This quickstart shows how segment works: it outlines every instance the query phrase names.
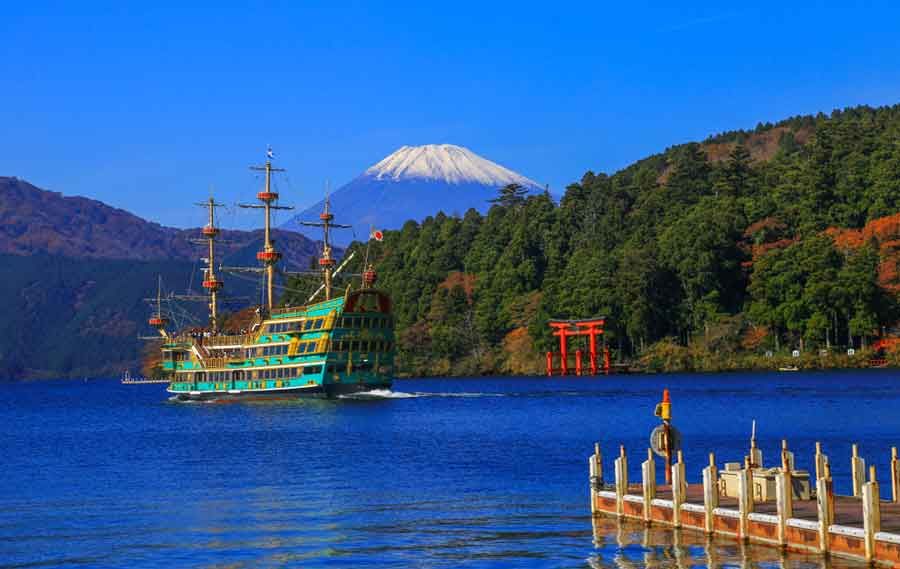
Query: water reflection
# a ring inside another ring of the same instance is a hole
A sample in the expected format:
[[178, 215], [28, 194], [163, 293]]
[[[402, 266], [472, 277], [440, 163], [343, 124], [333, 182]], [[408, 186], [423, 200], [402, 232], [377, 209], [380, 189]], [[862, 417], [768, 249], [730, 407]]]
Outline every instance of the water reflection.
[[646, 526], [639, 522], [605, 517], [593, 518], [593, 536], [595, 552], [588, 559], [588, 565], [595, 569], [670, 569], [734, 567], [768, 569], [835, 569], [868, 567], [864, 563], [836, 558], [826, 558], [820, 555], [786, 552], [774, 548], [742, 543], [724, 538], [707, 536], [698, 532], [662, 528], [657, 526]]

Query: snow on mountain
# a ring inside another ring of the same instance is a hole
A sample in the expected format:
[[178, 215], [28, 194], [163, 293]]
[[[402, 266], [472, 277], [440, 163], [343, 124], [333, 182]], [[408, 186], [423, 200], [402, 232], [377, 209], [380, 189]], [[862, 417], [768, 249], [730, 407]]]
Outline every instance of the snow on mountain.
[[[533, 192], [543, 191], [541, 187], [530, 179], [482, 157], [463, 147], [446, 144], [440, 145], [404, 146], [368, 169], [362, 174], [333, 193], [330, 198], [337, 222], [354, 225], [352, 232], [336, 233], [335, 243], [344, 245], [355, 239], [366, 239], [372, 226], [381, 229], [398, 229], [408, 220], [420, 221], [441, 211], [449, 215], [463, 215], [468, 209], [473, 208], [483, 213], [491, 206], [490, 200], [497, 196], [499, 188], [512, 183], [518, 184]], [[299, 220], [316, 220], [323, 207], [323, 200], [284, 223], [283, 228], [301, 232], [313, 238], [319, 238], [318, 232], [300, 225]]]
[[473, 182], [496, 187], [501, 187], [511, 183], [517, 183], [526, 187], [540, 187], [537, 183], [506, 168], [479, 156], [464, 147], [446, 144], [440, 145], [404, 146], [365, 171], [365, 175], [373, 176], [377, 179], [389, 178], [395, 180], [418, 178], [440, 180], [453, 184], [468, 183]]

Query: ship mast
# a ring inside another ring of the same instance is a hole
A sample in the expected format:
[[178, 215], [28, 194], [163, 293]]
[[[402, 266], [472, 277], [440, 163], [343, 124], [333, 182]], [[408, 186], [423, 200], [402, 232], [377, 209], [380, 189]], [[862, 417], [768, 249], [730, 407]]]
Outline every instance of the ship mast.
[[218, 292], [223, 288], [223, 283], [215, 273], [215, 249], [214, 244], [221, 231], [215, 224], [215, 209], [225, 205], [215, 202], [211, 194], [207, 201], [194, 204], [208, 209], [208, 224], [202, 228], [202, 234], [208, 244], [208, 254], [206, 275], [202, 283], [203, 288], [207, 290], [209, 294], [210, 328], [212, 332], [216, 332], [218, 324]]
[[264, 243], [263, 250], [257, 253], [257, 260], [263, 264], [266, 275], [267, 303], [267, 308], [270, 313], [274, 305], [274, 285], [275, 267], [282, 254], [276, 250], [271, 235], [271, 210], [289, 210], [294, 208], [292, 207], [275, 205], [279, 197], [278, 193], [273, 190], [271, 183], [272, 172], [285, 172], [283, 168], [274, 168], [271, 161], [274, 156], [270, 147], [267, 151], [267, 158], [264, 166], [251, 166], [250, 170], [265, 171], [265, 183], [264, 190], [257, 193], [257, 199], [263, 204], [238, 204], [241, 208], [264, 209], [265, 218], [264, 233]]
[[161, 303], [162, 295], [161, 293], [162, 279], [160, 274], [158, 277], [158, 289], [156, 299], [156, 313], [149, 318], [148, 323], [152, 327], [156, 328], [160, 335], [165, 338], [168, 337], [168, 333], [166, 332], [165, 328], [168, 323], [168, 319], [163, 316]]
[[323, 212], [319, 216], [321, 222], [308, 222], [300, 221], [302, 226], [323, 227], [323, 251], [319, 262], [323, 275], [323, 283], [326, 301], [332, 299], [332, 281], [334, 274], [334, 268], [336, 261], [332, 256], [332, 248], [330, 240], [330, 228], [350, 228], [353, 226], [333, 223], [334, 216], [330, 211], [330, 198], [326, 195]]

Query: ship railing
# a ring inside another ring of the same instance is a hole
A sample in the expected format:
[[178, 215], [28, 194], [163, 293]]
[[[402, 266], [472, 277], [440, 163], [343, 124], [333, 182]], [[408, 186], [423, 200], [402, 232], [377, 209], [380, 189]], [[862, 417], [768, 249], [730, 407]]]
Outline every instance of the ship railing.
[[246, 335], [222, 335], [203, 338], [203, 344], [208, 347], [227, 346], [242, 346], [248, 344], [252, 344], [254, 341], [254, 335], [244, 334]]
[[300, 306], [289, 306], [276, 308], [272, 308], [270, 312], [271, 315], [277, 315], [303, 311], [307, 308], [304, 304]]
[[221, 335], [205, 337], [194, 337], [190, 335], [181, 335], [176, 337], [171, 340], [172, 343], [200, 344], [206, 347], [233, 346], [241, 346], [254, 343], [255, 339], [254, 335], [250, 334], [243, 334], [241, 335]]
[[226, 363], [226, 358], [219, 357], [221, 358], [205, 358], [203, 361], [204, 368], [208, 369], [213, 368], [224, 368]]

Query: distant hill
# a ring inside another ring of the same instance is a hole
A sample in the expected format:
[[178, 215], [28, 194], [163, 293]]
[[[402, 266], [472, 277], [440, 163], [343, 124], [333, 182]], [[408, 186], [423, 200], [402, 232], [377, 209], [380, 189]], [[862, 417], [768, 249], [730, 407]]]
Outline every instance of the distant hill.
[[[440, 211], [462, 214], [472, 208], [481, 212], [486, 212], [498, 189], [509, 184], [517, 183], [533, 193], [542, 190], [536, 182], [480, 156], [465, 148], [447, 144], [442, 145], [404, 146], [368, 169], [362, 174], [330, 195], [331, 205], [339, 223], [353, 224], [353, 231], [336, 232], [336, 243], [346, 244], [355, 239], [367, 239], [371, 226], [380, 229], [398, 229], [409, 219], [420, 221]], [[282, 225], [283, 228], [315, 235], [299, 224], [303, 220], [317, 220], [324, 204], [324, 200], [309, 208]]]
[[[138, 370], [145, 343], [137, 337], [154, 333], [145, 325], [150, 307], [141, 299], [155, 295], [157, 276], [162, 276], [167, 291], [199, 292], [201, 247], [190, 242], [200, 231], [165, 227], [95, 200], [46, 191], [14, 177], [0, 177], [0, 287], [5, 309], [0, 314], [0, 380], [41, 377], [89, 377], [117, 375], [125, 369]], [[262, 246], [262, 231], [224, 231], [220, 255], [224, 265], [256, 265], [255, 254]], [[274, 236], [288, 266], [303, 269], [317, 252], [317, 243], [295, 232], [277, 231]], [[258, 298], [256, 278], [224, 276], [226, 295], [245, 297], [245, 305]], [[205, 323], [204, 303], [186, 304], [184, 316]]]
[[[16, 177], [0, 177], [0, 252], [26, 256], [41, 253], [72, 258], [149, 260], [154, 259], [174, 259], [195, 261], [203, 250], [189, 240], [198, 236], [199, 229], [180, 229], [165, 227], [99, 201], [77, 196], [69, 197], [56, 192], [46, 191]], [[305, 266], [307, 259], [316, 253], [316, 246], [313, 240], [289, 231], [275, 231], [274, 238], [288, 265]], [[221, 250], [225, 255], [262, 246], [263, 230], [251, 231], [223, 231]]]

